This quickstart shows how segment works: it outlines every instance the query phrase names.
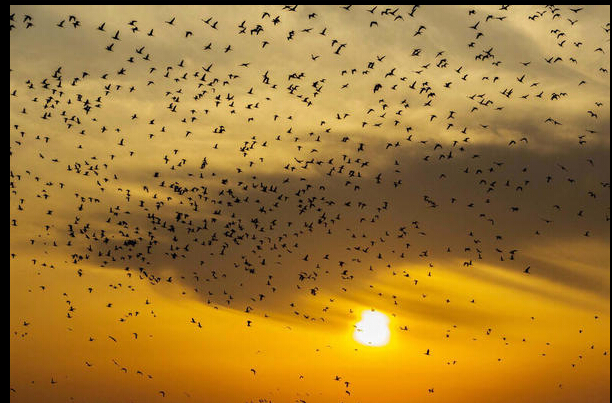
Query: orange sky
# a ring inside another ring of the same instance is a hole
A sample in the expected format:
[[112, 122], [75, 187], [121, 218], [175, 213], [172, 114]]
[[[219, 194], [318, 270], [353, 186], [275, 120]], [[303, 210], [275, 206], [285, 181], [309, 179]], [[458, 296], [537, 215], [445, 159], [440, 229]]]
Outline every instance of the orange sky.
[[[10, 301], [11, 401], [18, 402], [406, 402], [602, 402], [610, 400], [609, 374], [609, 7], [459, 6], [352, 7], [298, 6], [294, 12], [281, 6], [90, 6], [11, 6], [10, 145]], [[388, 316], [391, 340], [383, 347], [368, 347], [353, 340], [354, 326], [370, 308]]]

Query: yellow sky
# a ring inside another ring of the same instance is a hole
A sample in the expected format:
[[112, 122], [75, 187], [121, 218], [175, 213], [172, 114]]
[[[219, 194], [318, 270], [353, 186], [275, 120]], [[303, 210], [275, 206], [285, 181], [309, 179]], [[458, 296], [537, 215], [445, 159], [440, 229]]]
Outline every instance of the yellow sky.
[[[10, 83], [10, 308], [12, 401], [172, 402], [542, 402], [609, 402], [609, 7], [461, 6], [356, 6], [299, 6], [293, 11], [282, 6], [11, 6]], [[370, 308], [388, 316], [391, 340], [383, 347], [368, 347], [353, 340], [354, 326]]]

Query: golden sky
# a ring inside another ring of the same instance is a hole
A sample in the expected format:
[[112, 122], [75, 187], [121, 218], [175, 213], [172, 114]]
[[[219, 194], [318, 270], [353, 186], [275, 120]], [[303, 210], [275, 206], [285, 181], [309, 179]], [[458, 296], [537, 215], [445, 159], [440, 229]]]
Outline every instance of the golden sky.
[[[18, 402], [443, 402], [609, 402], [610, 291], [609, 184], [610, 161], [609, 6], [10, 6], [10, 301], [11, 401]], [[352, 335], [364, 311], [377, 310], [388, 318], [389, 344], [377, 347], [360, 344]]]

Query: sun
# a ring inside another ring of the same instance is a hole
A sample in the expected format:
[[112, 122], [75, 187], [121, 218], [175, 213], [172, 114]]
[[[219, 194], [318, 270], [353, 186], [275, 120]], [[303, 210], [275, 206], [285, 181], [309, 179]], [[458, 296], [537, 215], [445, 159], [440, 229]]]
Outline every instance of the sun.
[[363, 312], [361, 321], [355, 324], [355, 329], [353, 336], [356, 341], [364, 345], [377, 347], [386, 345], [389, 341], [390, 337], [390, 331], [388, 326], [389, 320], [385, 314], [376, 311], [368, 310]]

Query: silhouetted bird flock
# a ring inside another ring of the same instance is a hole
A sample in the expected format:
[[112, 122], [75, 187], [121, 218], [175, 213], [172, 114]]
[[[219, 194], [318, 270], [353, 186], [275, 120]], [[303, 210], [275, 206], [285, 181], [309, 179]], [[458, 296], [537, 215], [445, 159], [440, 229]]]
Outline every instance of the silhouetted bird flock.
[[[37, 14], [10, 13], [11, 51], [18, 55], [45, 51], [36, 47], [37, 37], [55, 35], [71, 47], [82, 38], [96, 38], [82, 44], [98, 63], [79, 57], [53, 60], [54, 54], [40, 53], [57, 64], [50, 72], [34, 70], [11, 59], [10, 173], [11, 227], [11, 265], [26, 264], [45, 270], [73, 270], [91, 300], [75, 300], [54, 290], [67, 305], [59, 320], [69, 321], [80, 313], [79, 305], [100, 304], [113, 309], [112, 292], [146, 282], [157, 287], [173, 287], [213, 307], [235, 309], [252, 317], [243, 326], [252, 327], [277, 314], [287, 315], [302, 324], [326, 326], [336, 297], [363, 290], [398, 312], [407, 308], [400, 295], [389, 295], [376, 285], [375, 275], [394, 275], [399, 286], [424, 301], [435, 297], [441, 305], [479, 303], [473, 299], [460, 302], [441, 294], [432, 298], [430, 285], [447, 270], [474, 271], [492, 264], [530, 280], [553, 274], [522, 250], [562, 231], [585, 240], [609, 238], [609, 182], [609, 160], [598, 159], [597, 148], [610, 146], [602, 137], [609, 128], [609, 100], [589, 95], [590, 74], [609, 81], [609, 24], [581, 28], [594, 31], [593, 39], [579, 36], [583, 7], [542, 6], [533, 14], [521, 6], [500, 6], [491, 15], [475, 9], [456, 9], [457, 32], [431, 26], [421, 15], [426, 6], [268, 6], [261, 13], [245, 15], [237, 5], [232, 17], [217, 15], [216, 7], [203, 7], [200, 15], [169, 14], [152, 26], [139, 15], [121, 15], [111, 22], [75, 12], [47, 25]], [[504, 24], [521, 23], [540, 35], [543, 44], [530, 55], [503, 55]], [[86, 265], [120, 269], [116, 283], [103, 293], [89, 282]], [[390, 53], [362, 43], [383, 30], [401, 32], [401, 44]], [[456, 37], [457, 48], [438, 48], [435, 37], [439, 32]], [[144, 308], [120, 317], [118, 327], [140, 313], [155, 315], [148, 297]], [[34, 326], [25, 317], [13, 336], [23, 339]], [[207, 325], [194, 316], [185, 320], [197, 332]], [[111, 328], [98, 338], [121, 343]], [[156, 390], [166, 400], [182, 391]], [[423, 354], [435, 359], [436, 351], [422, 344]], [[245, 372], [260, 377], [252, 363], [245, 363]], [[345, 383], [346, 397], [350, 396], [349, 382], [337, 375], [333, 380]], [[575, 102], [574, 117], [560, 111]], [[563, 152], [547, 153], [551, 144], [566, 148]], [[31, 292], [50, 292], [36, 282]], [[82, 357], [86, 367], [97, 368], [91, 358]], [[423, 385], [424, 395], [434, 393], [434, 385]], [[118, 371], [135, 372], [116, 360]], [[397, 330], [416, 331], [403, 323]], [[177, 49], [191, 49], [177, 57]], [[349, 28], [337, 26], [343, 18]]]

